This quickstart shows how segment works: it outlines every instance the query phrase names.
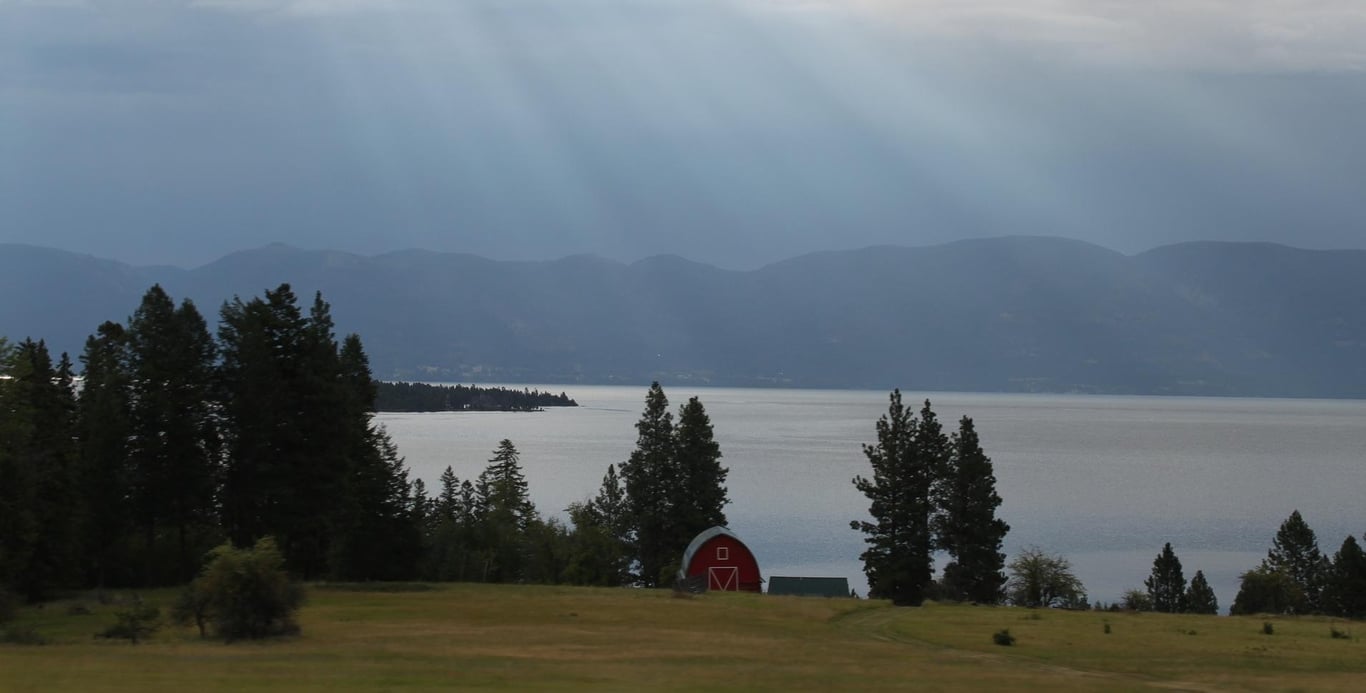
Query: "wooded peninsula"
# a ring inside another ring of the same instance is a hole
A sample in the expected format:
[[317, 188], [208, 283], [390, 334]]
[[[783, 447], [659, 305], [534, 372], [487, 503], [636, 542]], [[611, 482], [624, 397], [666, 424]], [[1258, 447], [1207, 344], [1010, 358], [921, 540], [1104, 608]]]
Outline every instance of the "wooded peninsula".
[[378, 381], [375, 405], [378, 412], [500, 411], [537, 411], [547, 407], [576, 407], [578, 403], [563, 392], [557, 395], [532, 389], [519, 390], [501, 387], [482, 387], [474, 385], [440, 385], [423, 383]]

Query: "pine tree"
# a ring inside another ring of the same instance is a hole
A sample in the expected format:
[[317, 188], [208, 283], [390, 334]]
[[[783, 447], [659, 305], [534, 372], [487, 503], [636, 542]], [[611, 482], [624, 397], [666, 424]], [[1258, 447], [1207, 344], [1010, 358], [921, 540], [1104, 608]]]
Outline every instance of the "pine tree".
[[1325, 581], [1323, 592], [1323, 608], [1325, 612], [1337, 616], [1357, 619], [1366, 617], [1366, 554], [1353, 536], [1348, 535], [1333, 559]]
[[875, 522], [851, 522], [851, 527], [864, 533], [868, 547], [861, 556], [873, 598], [890, 598], [896, 605], [920, 605], [933, 575], [931, 518], [933, 509], [931, 489], [942, 463], [947, 444], [939, 441], [942, 435], [937, 429], [927, 400], [923, 411], [931, 414], [929, 421], [919, 420], [903, 406], [899, 389], [890, 394], [889, 411], [877, 421], [877, 444], [862, 446], [873, 471], [873, 478], [856, 477], [852, 482], [870, 501], [869, 513]]
[[618, 586], [628, 583], [630, 566], [629, 525], [625, 493], [615, 472], [615, 465], [609, 465], [597, 496], [585, 502], [571, 504], [567, 510], [575, 529], [570, 537], [571, 553], [566, 572], [567, 579], [574, 583], [603, 586]]
[[1273, 540], [1273, 544], [1263, 565], [1270, 569], [1284, 574], [1299, 588], [1303, 601], [1291, 605], [1291, 613], [1317, 613], [1320, 609], [1320, 594], [1327, 561], [1321, 554], [1313, 531], [1302, 518], [1298, 510], [1294, 510], [1287, 520], [1283, 522]]
[[1190, 582], [1184, 598], [1185, 612], [1200, 614], [1217, 614], [1219, 609], [1216, 596], [1212, 588], [1208, 583], [1202, 571], [1197, 570]]
[[1179, 613], [1185, 610], [1183, 604], [1187, 586], [1179, 559], [1175, 554], [1170, 543], [1166, 543], [1155, 559], [1150, 577], [1143, 581], [1155, 612]]
[[[215, 347], [205, 323], [191, 301], [185, 300], [178, 309], [160, 285], [152, 286], [129, 321], [127, 332], [131, 377], [131, 392], [129, 453], [132, 467], [133, 514], [140, 525], [147, 557], [143, 581], [160, 584], [186, 581], [196, 573], [201, 555], [217, 542], [215, 509], [219, 477], [218, 432], [211, 408]], [[163, 539], [169, 535], [174, 546], [163, 547]]]
[[965, 416], [960, 420], [959, 431], [951, 437], [948, 466], [934, 490], [939, 510], [935, 517], [935, 528], [939, 547], [948, 553], [950, 560], [944, 569], [943, 583], [946, 591], [952, 598], [993, 605], [1001, 600], [1006, 579], [1004, 574], [1005, 554], [1000, 550], [1010, 526], [994, 514], [1002, 501], [995, 489], [995, 478], [991, 461], [983, 451], [971, 418]]
[[482, 561], [480, 580], [492, 582], [511, 582], [524, 579], [527, 566], [528, 533], [533, 523], [540, 520], [529, 498], [528, 485], [520, 467], [520, 456], [513, 442], [504, 438], [499, 445], [485, 470], [481, 473], [475, 485], [478, 496], [478, 546]]
[[75, 476], [77, 452], [72, 433], [75, 427], [75, 404], [69, 360], [64, 356], [55, 368], [44, 342], [21, 341], [8, 360], [7, 373], [13, 380], [0, 381], [0, 586], [7, 583], [32, 600], [48, 596], [54, 588], [77, 584], [80, 580], [79, 508], [72, 505], [80, 496]]
[[78, 404], [78, 432], [81, 448], [80, 460], [81, 504], [84, 508], [82, 533], [89, 583], [103, 588], [108, 582], [125, 585], [134, 583], [129, 571], [132, 561], [128, 548], [131, 483], [128, 443], [131, 433], [131, 377], [125, 330], [118, 323], [106, 322], [87, 340], [81, 360], [84, 366], [84, 382]]
[[720, 462], [722, 455], [719, 444], [715, 441], [711, 422], [700, 399], [692, 396], [680, 409], [674, 433], [673, 466], [678, 481], [672, 489], [673, 494], [671, 519], [675, 526], [673, 544], [679, 556], [696, 534], [715, 526], [726, 526], [726, 518], [723, 507], [729, 502], [725, 482], [729, 471]]
[[[376, 389], [368, 360], [358, 336], [352, 334], [344, 338], [335, 362], [339, 377], [340, 392], [320, 387], [323, 394], [338, 398], [336, 402], [323, 401], [319, 407], [339, 411], [338, 426], [334, 433], [342, 443], [335, 458], [345, 475], [335, 482], [339, 498], [329, 516], [330, 543], [333, 547], [328, 558], [330, 572], [342, 579], [409, 579], [417, 574], [422, 542], [420, 530], [411, 521], [411, 492], [406, 465], [387, 433], [372, 423]], [[330, 324], [325, 305], [318, 296], [310, 320], [314, 324]], [[317, 348], [320, 354], [326, 351], [330, 329], [317, 336], [323, 340]], [[317, 361], [325, 366], [330, 360], [320, 355]]]
[[460, 481], [453, 471], [452, 467], [448, 465], [439, 478], [440, 488], [435, 504], [435, 513], [441, 522], [458, 523], [464, 514], [460, 495]]
[[338, 348], [328, 305], [318, 294], [306, 317], [288, 283], [258, 299], [233, 301], [223, 307], [219, 335], [222, 351], [223, 410], [229, 425], [225, 433], [228, 463], [223, 490], [224, 524], [235, 545], [244, 546], [267, 534], [276, 537], [291, 570], [306, 579], [329, 573], [329, 563], [339, 555], [332, 543], [343, 532], [351, 532], [349, 552], [357, 552], [355, 530], [376, 512], [392, 519], [392, 506], [406, 504], [407, 491], [400, 457], [391, 456], [369, 422], [376, 392], [359, 339], [350, 337]]
[[654, 382], [647, 393], [645, 410], [636, 425], [638, 433], [637, 446], [620, 469], [625, 488], [640, 584], [647, 587], [659, 585], [669, 564], [684, 547], [674, 547], [676, 538], [671, 532], [670, 517], [674, 510], [670, 503], [676, 481], [673, 466], [674, 426], [667, 399], [659, 382]]

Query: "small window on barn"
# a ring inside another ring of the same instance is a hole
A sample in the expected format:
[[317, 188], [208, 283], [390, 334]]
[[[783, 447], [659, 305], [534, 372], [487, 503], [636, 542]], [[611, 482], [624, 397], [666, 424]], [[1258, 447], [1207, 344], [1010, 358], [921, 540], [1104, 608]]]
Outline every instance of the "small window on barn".
[[729, 551], [728, 547], [721, 546], [723, 547], [717, 547], [716, 554], [717, 561], [718, 560], [724, 561], [729, 559]]

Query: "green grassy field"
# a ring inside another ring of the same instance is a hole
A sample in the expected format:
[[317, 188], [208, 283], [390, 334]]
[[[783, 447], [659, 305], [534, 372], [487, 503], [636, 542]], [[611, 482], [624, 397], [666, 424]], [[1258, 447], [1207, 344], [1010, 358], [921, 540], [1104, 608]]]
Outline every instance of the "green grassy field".
[[[193, 628], [165, 627], [144, 644], [94, 639], [120, 607], [99, 605], [94, 599], [58, 602], [23, 610], [16, 625], [36, 631], [48, 645], [0, 645], [0, 691], [95, 690], [348, 690], [495, 689], [856, 690], [898, 688], [921, 690], [998, 690], [1017, 688], [1056, 690], [1366, 690], [1366, 642], [1330, 638], [1330, 627], [1366, 636], [1366, 624], [1307, 618], [1247, 618], [1070, 612], [932, 604], [922, 608], [894, 608], [883, 602], [714, 594], [680, 599], [665, 591], [459, 584], [435, 586], [428, 591], [382, 592], [313, 588], [300, 617], [303, 635], [264, 643], [227, 644], [199, 639]], [[1018, 639], [1013, 647], [993, 645], [992, 634], [1007, 627]], [[172, 592], [144, 593], [150, 603], [170, 604]], [[88, 616], [71, 613], [75, 603], [90, 609]], [[1264, 620], [1274, 623], [1274, 635], [1262, 634]]]

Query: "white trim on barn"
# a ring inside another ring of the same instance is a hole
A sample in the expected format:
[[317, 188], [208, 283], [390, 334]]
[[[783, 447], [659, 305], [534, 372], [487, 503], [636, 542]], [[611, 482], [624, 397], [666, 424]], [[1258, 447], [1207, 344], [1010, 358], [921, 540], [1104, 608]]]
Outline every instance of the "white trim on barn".
[[685, 551], [678, 573], [678, 579], [686, 579], [688, 569], [696, 552], [706, 543], [717, 536], [727, 536], [743, 544], [739, 537], [726, 527], [715, 526], [700, 533], [694, 538]]

